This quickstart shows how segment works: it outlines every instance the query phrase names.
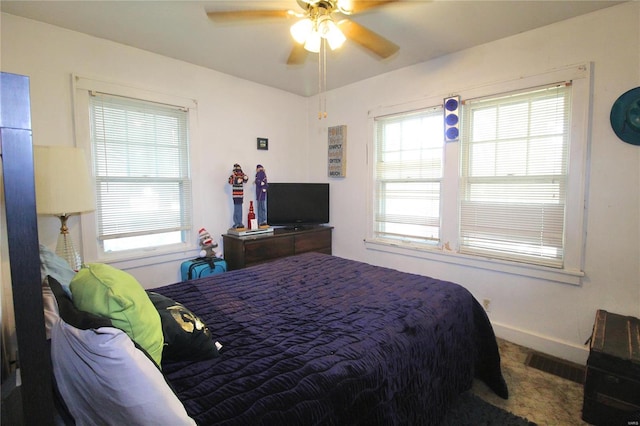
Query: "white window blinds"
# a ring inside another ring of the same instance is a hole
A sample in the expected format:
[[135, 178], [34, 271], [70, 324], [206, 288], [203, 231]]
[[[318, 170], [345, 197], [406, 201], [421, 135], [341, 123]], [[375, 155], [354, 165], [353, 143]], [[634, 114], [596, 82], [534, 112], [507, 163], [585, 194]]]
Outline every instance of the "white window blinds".
[[[179, 236], [191, 228], [191, 186], [189, 169], [188, 128], [188, 112], [183, 108], [93, 92], [89, 99], [92, 146], [96, 184], [98, 240], [107, 240], [168, 235], [178, 235], [178, 242], [184, 239]], [[142, 246], [153, 245], [154, 238], [147, 238]]]
[[561, 83], [552, 86], [528, 90], [523, 92], [470, 100], [466, 101], [463, 110], [464, 135], [461, 146], [460, 215], [460, 252], [556, 267], [563, 267], [565, 208], [567, 181], [571, 84]]
[[376, 140], [374, 180], [374, 237], [384, 239], [397, 239], [415, 242], [439, 241], [440, 235], [440, 194], [443, 169], [443, 116], [441, 107], [431, 109], [375, 118], [375, 134]]

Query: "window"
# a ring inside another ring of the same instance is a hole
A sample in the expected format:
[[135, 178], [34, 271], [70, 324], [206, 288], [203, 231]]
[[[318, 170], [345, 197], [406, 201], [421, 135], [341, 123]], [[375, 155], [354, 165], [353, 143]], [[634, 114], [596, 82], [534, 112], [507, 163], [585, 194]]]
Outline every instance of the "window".
[[191, 230], [191, 184], [189, 175], [188, 134], [188, 118], [186, 110], [182, 108], [93, 92], [89, 100], [92, 150], [93, 156], [97, 206], [96, 212], [98, 232], [97, 236], [105, 253], [182, 243], [185, 239], [184, 232]]
[[563, 258], [565, 207], [566, 203], [571, 85], [564, 83], [507, 95], [493, 96], [466, 101], [463, 110], [464, 129], [461, 147], [460, 205], [459, 242], [461, 252], [557, 267], [562, 267]]
[[374, 235], [379, 238], [420, 242], [438, 242], [440, 237], [440, 196], [443, 165], [442, 111], [439, 107], [430, 109], [376, 118], [375, 123], [376, 130], [374, 216]]
[[84, 149], [95, 179], [96, 211], [81, 215], [83, 255], [87, 261], [115, 264], [122, 268], [132, 268], [183, 259], [185, 251], [195, 249], [197, 240], [193, 234], [193, 212], [200, 208], [200, 201], [192, 198], [192, 185], [199, 175], [190, 169], [190, 159], [194, 155], [190, 141], [198, 139], [197, 114], [197, 100], [72, 74], [74, 92], [74, 119], [76, 144]]
[[369, 197], [371, 218], [365, 244], [371, 248], [495, 270], [540, 277], [561, 282], [579, 284], [582, 262], [587, 151], [588, 147], [590, 67], [585, 64], [458, 92], [462, 100], [462, 124], [459, 142], [444, 142], [443, 96], [375, 110], [370, 113], [373, 144], [370, 157], [372, 184]]

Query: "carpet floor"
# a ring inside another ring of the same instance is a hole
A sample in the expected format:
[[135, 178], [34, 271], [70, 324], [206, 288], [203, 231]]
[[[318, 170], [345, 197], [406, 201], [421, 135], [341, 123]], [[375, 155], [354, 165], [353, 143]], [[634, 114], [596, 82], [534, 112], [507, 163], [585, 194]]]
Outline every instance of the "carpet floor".
[[505, 400], [497, 396], [481, 381], [475, 380], [471, 391], [476, 395], [489, 403], [535, 423], [540, 426], [589, 426], [582, 419], [583, 385], [575, 382], [540, 370], [526, 365], [527, 358], [532, 350], [498, 338], [501, 357], [502, 370], [509, 389], [509, 399]]

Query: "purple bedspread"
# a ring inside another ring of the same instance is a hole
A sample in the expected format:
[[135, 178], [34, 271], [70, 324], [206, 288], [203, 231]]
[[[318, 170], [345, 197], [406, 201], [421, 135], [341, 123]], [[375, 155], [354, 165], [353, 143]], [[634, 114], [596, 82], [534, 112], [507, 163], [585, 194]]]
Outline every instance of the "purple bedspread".
[[322, 254], [308, 253], [245, 269], [159, 288], [153, 290], [180, 302], [200, 316], [223, 347], [218, 358], [206, 361], [163, 364], [163, 371], [190, 414], [199, 425], [351, 425], [421, 425], [438, 424], [456, 395], [470, 388], [474, 376], [481, 378], [500, 396], [507, 398], [507, 388], [501, 373], [500, 360], [493, 330], [483, 310], [469, 292], [460, 285]]

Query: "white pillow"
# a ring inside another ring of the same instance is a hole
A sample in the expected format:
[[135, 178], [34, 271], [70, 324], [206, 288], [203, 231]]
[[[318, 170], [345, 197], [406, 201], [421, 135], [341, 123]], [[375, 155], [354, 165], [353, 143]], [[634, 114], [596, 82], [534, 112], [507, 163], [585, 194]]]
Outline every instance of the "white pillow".
[[45, 324], [46, 338], [49, 339], [51, 338], [51, 330], [54, 324], [59, 320], [60, 316], [57, 301], [54, 295], [52, 290], [49, 285], [47, 279], [45, 279], [42, 284], [42, 292]]
[[39, 247], [39, 253], [41, 268], [41, 282], [48, 276], [52, 276], [59, 282], [66, 293], [71, 297], [72, 297], [70, 289], [70, 283], [76, 273], [65, 260], [57, 255], [44, 245], [40, 244]]
[[127, 334], [117, 328], [103, 327], [96, 329], [80, 330], [59, 319], [52, 328], [51, 351], [54, 373], [59, 391], [77, 425], [166, 425], [170, 426], [195, 425], [195, 421], [188, 416], [184, 407], [168, 385], [160, 371], [144, 353], [136, 348]]

